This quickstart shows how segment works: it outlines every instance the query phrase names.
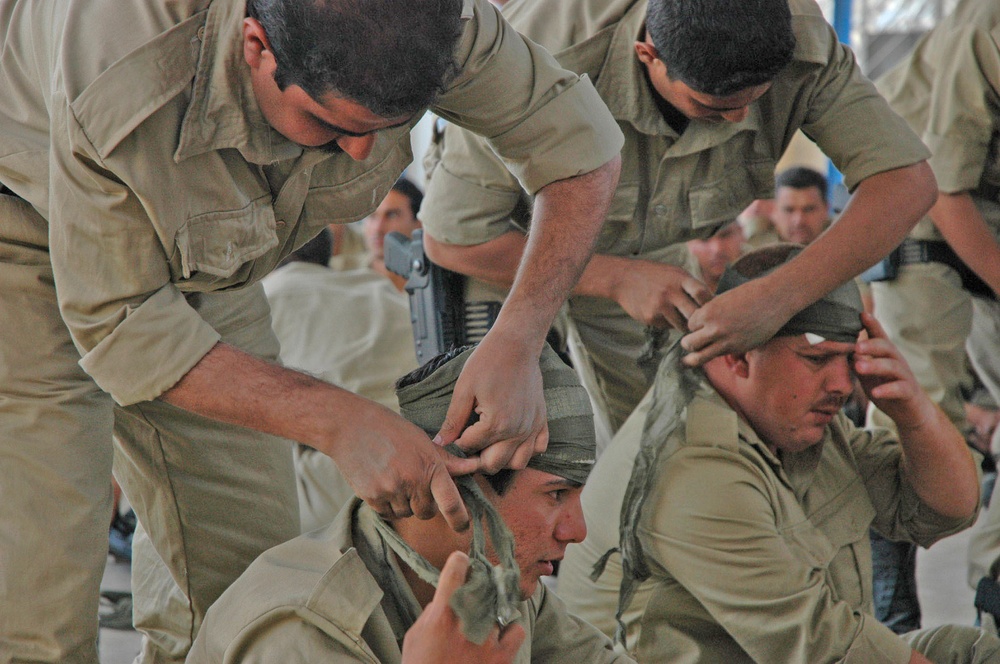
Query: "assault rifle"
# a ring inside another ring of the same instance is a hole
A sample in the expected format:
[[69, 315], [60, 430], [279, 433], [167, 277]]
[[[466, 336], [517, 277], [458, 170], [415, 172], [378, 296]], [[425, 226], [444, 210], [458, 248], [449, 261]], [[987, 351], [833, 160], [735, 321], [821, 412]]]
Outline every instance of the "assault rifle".
[[449, 349], [480, 341], [494, 323], [501, 306], [500, 302], [465, 302], [465, 276], [435, 265], [425, 254], [423, 244], [423, 231], [418, 229], [410, 239], [398, 232], [387, 233], [384, 242], [384, 257], [386, 268], [392, 272], [407, 279], [404, 288], [408, 292], [416, 357], [420, 365]]

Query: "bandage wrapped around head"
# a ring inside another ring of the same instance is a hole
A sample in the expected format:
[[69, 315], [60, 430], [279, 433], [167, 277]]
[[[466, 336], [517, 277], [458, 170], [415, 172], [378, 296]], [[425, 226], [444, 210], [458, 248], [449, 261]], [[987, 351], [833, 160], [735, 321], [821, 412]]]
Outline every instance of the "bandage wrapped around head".
[[[585, 482], [596, 459], [594, 420], [589, 398], [575, 371], [561, 360], [547, 345], [540, 358], [540, 366], [549, 432], [549, 443], [546, 451], [533, 457], [528, 463], [528, 467], [556, 475], [581, 484]], [[402, 416], [432, 436], [440, 429], [450, 404], [456, 382], [474, 348], [466, 348], [453, 356], [443, 355], [442, 362], [430, 374], [418, 382], [398, 388], [397, 395]]]
[[[854, 280], [849, 280], [816, 302], [797, 313], [781, 328], [776, 332], [775, 336], [792, 336], [805, 334], [813, 345], [824, 340], [853, 343], [862, 329], [860, 316], [863, 306], [859, 290]], [[717, 295], [772, 272], [779, 266], [787, 262], [802, 251], [802, 245], [787, 243], [779, 243], [761, 248], [741, 258], [727, 268], [720, 279], [717, 289]]]
[[[513, 538], [499, 515], [471, 476], [454, 478], [470, 515], [473, 537], [468, 581], [452, 595], [451, 605], [461, 623], [463, 634], [473, 642], [482, 643], [497, 622], [509, 623], [518, 617], [516, 606], [520, 601], [519, 572], [515, 559]], [[593, 415], [588, 395], [575, 372], [546, 345], [541, 355], [540, 363], [550, 440], [546, 451], [532, 457], [527, 466], [581, 484], [585, 482], [596, 460], [596, 443]], [[432, 360], [428, 364], [400, 380], [397, 391], [401, 415], [431, 435], [435, 435], [442, 427], [459, 375], [475, 348], [469, 347], [452, 351]], [[387, 523], [379, 520], [377, 526], [385, 541], [401, 559], [426, 581], [436, 585], [439, 573], [429, 562], [410, 548]], [[493, 566], [486, 558], [486, 531], [501, 565]], [[453, 454], [465, 456], [456, 445], [446, 447]]]

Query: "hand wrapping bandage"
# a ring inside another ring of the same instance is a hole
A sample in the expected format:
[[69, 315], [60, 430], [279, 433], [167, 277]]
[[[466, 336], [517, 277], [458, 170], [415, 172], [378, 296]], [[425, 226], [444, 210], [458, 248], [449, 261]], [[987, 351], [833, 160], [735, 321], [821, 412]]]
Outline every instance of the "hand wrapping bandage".
[[[454, 478], [470, 515], [473, 535], [468, 580], [453, 594], [450, 605], [460, 620], [463, 633], [471, 642], [482, 644], [496, 623], [509, 624], [519, 616], [516, 606], [520, 601], [519, 572], [514, 555], [513, 538], [499, 514], [472, 477], [464, 476]], [[540, 363], [549, 431], [549, 443], [545, 452], [532, 457], [527, 466], [581, 484], [585, 482], [596, 459], [596, 443], [593, 417], [589, 397], [576, 374], [547, 345], [541, 354]], [[458, 378], [474, 348], [451, 352], [436, 369], [423, 379], [397, 389], [401, 415], [431, 435], [436, 434], [444, 421]], [[377, 518], [376, 525], [386, 545], [424, 580], [437, 587], [440, 572], [405, 542], [388, 523]], [[495, 566], [486, 557], [486, 533], [500, 564]], [[453, 454], [465, 456], [459, 448], [451, 444], [446, 449]]]

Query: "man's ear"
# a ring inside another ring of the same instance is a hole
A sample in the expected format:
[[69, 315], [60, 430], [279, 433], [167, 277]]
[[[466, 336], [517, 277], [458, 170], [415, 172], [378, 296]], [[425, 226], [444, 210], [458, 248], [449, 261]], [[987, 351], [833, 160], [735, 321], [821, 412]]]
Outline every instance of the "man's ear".
[[658, 53], [654, 46], [647, 41], [636, 41], [634, 44], [636, 54], [641, 63], [648, 67], [654, 63], [659, 58]]
[[738, 378], [745, 379], [749, 377], [749, 363], [746, 352], [738, 354], [726, 354], [721, 357], [728, 371]]
[[248, 17], [243, 20], [243, 45], [244, 57], [248, 65], [255, 70], [261, 67], [267, 57], [273, 60], [273, 56], [266, 33], [262, 25], [254, 18]]

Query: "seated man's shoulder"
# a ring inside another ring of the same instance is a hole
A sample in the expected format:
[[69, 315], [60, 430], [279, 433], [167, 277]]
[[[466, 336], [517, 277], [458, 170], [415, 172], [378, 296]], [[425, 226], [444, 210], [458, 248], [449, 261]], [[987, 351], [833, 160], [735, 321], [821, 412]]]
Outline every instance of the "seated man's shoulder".
[[[239, 641], [242, 647], [252, 647], [258, 641], [263, 642], [270, 629], [292, 617], [300, 624], [309, 624], [338, 641], [340, 635], [347, 633], [349, 642], [356, 642], [371, 613], [378, 607], [383, 593], [350, 540], [350, 509], [346, 508], [330, 526], [305, 534], [265, 551], [247, 569], [220, 597], [208, 611], [193, 652], [210, 653], [229, 650]], [[203, 661], [214, 661], [213, 655]]]
[[716, 394], [705, 392], [694, 397], [688, 406], [685, 428], [686, 446], [709, 447], [718, 447], [735, 451], [738, 445], [739, 435], [739, 419], [735, 411], [730, 408]]
[[750, 487], [773, 482], [774, 472], [759, 440], [729, 407], [716, 395], [701, 395], [695, 397], [688, 406], [686, 420], [661, 452], [647, 504], [656, 505], [656, 509], [646, 511], [647, 516], [653, 516], [656, 522], [673, 520], [669, 513], [686, 510], [692, 500], [703, 508], [702, 513], [711, 511], [713, 505], [721, 505], [726, 508]]

